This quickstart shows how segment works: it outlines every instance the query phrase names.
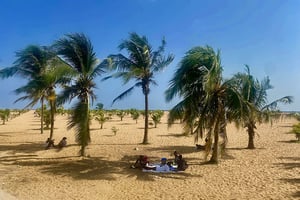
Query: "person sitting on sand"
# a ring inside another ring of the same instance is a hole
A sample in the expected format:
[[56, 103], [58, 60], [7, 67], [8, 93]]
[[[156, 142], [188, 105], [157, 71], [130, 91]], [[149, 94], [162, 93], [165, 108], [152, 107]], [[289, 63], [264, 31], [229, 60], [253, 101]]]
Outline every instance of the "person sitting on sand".
[[179, 159], [177, 163], [178, 167], [177, 165], [177, 171], [185, 171], [188, 167], [188, 165], [186, 161], [184, 160], [186, 159], [183, 159], [182, 155], [179, 155], [179, 158], [177, 159]]
[[54, 139], [52, 139], [48, 138], [46, 141], [46, 145], [45, 149], [50, 149], [48, 148], [54, 147]]
[[149, 163], [148, 158], [146, 155], [140, 155], [138, 159], [136, 160], [135, 164], [130, 167], [132, 168], [145, 169]]
[[175, 150], [173, 154], [174, 156], [174, 164], [178, 165], [177, 164], [179, 163], [177, 163], [179, 160], [179, 156], [182, 154], [180, 154], [176, 151]]
[[67, 138], [65, 137], [63, 137], [61, 141], [58, 143], [57, 147], [61, 149], [62, 148], [66, 146], [67, 144]]

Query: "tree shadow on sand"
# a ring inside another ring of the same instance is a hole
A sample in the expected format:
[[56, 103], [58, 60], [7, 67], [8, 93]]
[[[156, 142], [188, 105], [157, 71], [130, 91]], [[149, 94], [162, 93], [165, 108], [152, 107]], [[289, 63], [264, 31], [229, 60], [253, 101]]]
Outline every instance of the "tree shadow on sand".
[[189, 136], [188, 136], [182, 133], [169, 133], [166, 135], [159, 135], [157, 136], [164, 137], [173, 137], [177, 138], [186, 137], [191, 137]]
[[[300, 178], [282, 178], [284, 179], [280, 179], [280, 180], [285, 182], [288, 183], [289, 183], [296, 186], [300, 184]], [[296, 191], [296, 192], [292, 194], [292, 197], [298, 197], [299, 199], [300, 195], [300, 191]]]
[[[188, 168], [186, 171], [182, 172], [174, 172], [166, 173], [148, 172], [144, 172], [140, 169], [133, 169], [129, 167], [133, 164], [135, 163], [133, 161], [131, 164], [127, 162], [130, 161], [128, 160], [135, 161], [137, 157], [135, 156], [125, 156], [120, 160], [128, 163], [126, 168], [123, 170], [126, 171], [128, 177], [134, 177], [138, 180], [147, 181], [155, 181], [155, 179], [159, 177], [160, 178], [180, 179], [185, 179], [193, 177], [203, 177], [199, 175], [191, 175], [191, 173], [189, 173]], [[149, 157], [150, 161], [159, 160], [157, 157]]]
[[280, 159], [288, 160], [288, 162], [275, 163], [275, 165], [276, 165], [285, 169], [291, 169], [300, 168], [300, 158], [298, 157], [277, 157]]
[[47, 174], [51, 176], [67, 176], [77, 180], [118, 180], [120, 177], [120, 175], [127, 177], [134, 177], [138, 180], [147, 181], [154, 181], [157, 176], [168, 178], [177, 179], [184, 179], [193, 176], [189, 173], [183, 173], [161, 174], [156, 173], [154, 174], [142, 172], [141, 170], [135, 169], [131, 169], [129, 164], [128, 159], [134, 159], [133, 157], [131, 158], [125, 157], [120, 160], [114, 161], [109, 161], [104, 158], [100, 157], [91, 157], [87, 158], [77, 157], [60, 157], [48, 159], [42, 158], [37, 158], [33, 155], [27, 156], [29, 157], [23, 156], [11, 156], [1, 159], [0, 161], [10, 161], [10, 163], [5, 162], [1, 163], [7, 165], [29, 166], [36, 167], [36, 169], [43, 173]]
[[172, 154], [175, 150], [182, 154], [188, 154], [198, 152], [198, 151], [195, 146], [163, 146], [159, 147], [151, 147], [147, 149], [150, 151], [157, 151], [165, 153], [168, 153], [169, 155], [173, 155]]
[[11, 151], [13, 154], [18, 153], [35, 153], [44, 149], [44, 147], [42, 143], [38, 142], [29, 142], [25, 143], [19, 143], [11, 145], [7, 145], [0, 144], [0, 151]]
[[[300, 168], [300, 157], [278, 157], [278, 159], [281, 159], [289, 161], [287, 162], [275, 163], [274, 165], [281, 167], [282, 167], [287, 170], [295, 170], [296, 168]], [[284, 178], [280, 179], [280, 180], [293, 185], [299, 185], [300, 183], [300, 178], [292, 177], [294, 178]], [[294, 197], [300, 197], [300, 191], [298, 191], [291, 195]]]

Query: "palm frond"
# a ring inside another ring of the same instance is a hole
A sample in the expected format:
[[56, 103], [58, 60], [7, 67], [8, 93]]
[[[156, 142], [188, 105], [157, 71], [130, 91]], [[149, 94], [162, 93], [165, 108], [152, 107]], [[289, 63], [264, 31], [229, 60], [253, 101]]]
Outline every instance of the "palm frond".
[[89, 144], [91, 140], [90, 135], [90, 124], [89, 105], [86, 103], [82, 103], [84, 102], [79, 101], [75, 106], [69, 119], [68, 125], [68, 129], [74, 128], [75, 132], [75, 141], [79, 144], [80, 144], [82, 148], [81, 151], [81, 156], [82, 154], [83, 156], [85, 147]]
[[291, 96], [286, 96], [281, 98], [280, 98], [274, 101], [269, 104], [264, 106], [261, 110], [263, 111], [264, 110], [274, 110], [278, 108], [278, 103], [289, 104], [293, 102], [293, 97]]
[[117, 101], [124, 99], [125, 97], [131, 94], [133, 90], [136, 86], [135, 84], [134, 86], [133, 86], [125, 91], [125, 92], [122, 93], [113, 100], [112, 105]]
[[5, 79], [3, 78], [8, 78], [13, 76], [17, 73], [18, 69], [19, 68], [15, 66], [13, 67], [8, 67], [0, 70], [0, 78]]

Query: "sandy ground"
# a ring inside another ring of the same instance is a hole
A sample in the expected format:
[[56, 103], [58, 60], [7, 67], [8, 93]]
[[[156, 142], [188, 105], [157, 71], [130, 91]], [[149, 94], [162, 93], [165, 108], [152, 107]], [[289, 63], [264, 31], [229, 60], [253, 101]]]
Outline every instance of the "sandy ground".
[[[256, 149], [252, 150], [244, 149], [247, 145], [247, 135], [245, 130], [238, 130], [232, 125], [228, 126], [229, 143], [227, 153], [221, 160], [219, 165], [203, 165], [203, 152], [195, 149], [194, 138], [182, 136], [182, 128], [180, 124], [176, 124], [167, 129], [166, 114], [157, 128], [151, 127], [149, 131], [149, 145], [140, 145], [143, 138], [143, 118], [139, 119], [137, 124], [128, 116], [121, 121], [116, 117], [105, 123], [102, 130], [97, 122], [93, 121], [91, 135], [93, 140], [87, 149], [87, 158], [78, 157], [79, 148], [76, 144], [74, 138], [74, 131], [66, 129], [67, 119], [61, 115], [56, 117], [54, 138], [56, 143], [65, 135], [68, 139], [68, 147], [60, 151], [54, 149], [44, 150], [44, 144], [50, 131], [46, 131], [42, 136], [39, 130], [39, 119], [30, 111], [9, 121], [4, 125], [0, 125], [0, 188], [4, 191], [0, 192], [0, 199], [36, 200], [49, 199], [93, 199], [144, 199], [152, 199], [232, 199], [300, 199], [300, 143], [294, 143], [295, 137], [291, 134], [286, 134], [296, 121], [289, 119], [283, 119], [271, 125], [265, 124], [258, 126], [258, 135], [255, 139]], [[190, 165], [188, 169], [183, 173], [163, 174], [142, 172], [136, 169], [130, 169], [130, 165], [134, 162], [138, 154], [147, 154], [153, 162], [158, 162], [161, 157], [172, 158], [171, 154], [175, 150], [181, 152]], [[114, 126], [119, 129], [116, 136], [110, 129]]]

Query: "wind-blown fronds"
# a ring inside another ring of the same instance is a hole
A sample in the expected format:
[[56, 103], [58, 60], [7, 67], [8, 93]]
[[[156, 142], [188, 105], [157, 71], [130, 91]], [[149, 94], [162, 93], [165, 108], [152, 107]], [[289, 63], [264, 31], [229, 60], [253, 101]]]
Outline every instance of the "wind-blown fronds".
[[93, 89], [97, 88], [93, 78], [104, 73], [111, 62], [109, 58], [99, 63], [92, 46], [91, 42], [88, 37], [83, 34], [76, 33], [66, 35], [62, 38], [56, 41], [53, 46], [57, 53], [68, 66], [77, 72], [72, 78], [72, 85], [65, 85], [57, 100], [60, 105], [75, 98], [79, 101], [74, 108], [72, 116], [69, 120], [69, 128], [74, 128], [76, 133], [76, 142], [81, 145], [80, 155], [84, 157], [85, 148], [90, 141], [90, 133], [89, 126], [90, 122], [89, 109], [90, 99], [92, 103], [96, 98]]
[[75, 106], [73, 110], [70, 118], [68, 123], [68, 127], [69, 129], [73, 128], [75, 131], [75, 139], [77, 143], [81, 145], [80, 155], [84, 155], [86, 146], [90, 143], [91, 140], [90, 135], [90, 122], [89, 107], [88, 103], [82, 102], [78, 102]]
[[161, 71], [174, 60], [174, 56], [170, 54], [166, 57], [163, 55], [166, 43], [163, 38], [161, 46], [159, 46], [157, 51], [153, 51], [152, 47], [145, 36], [140, 36], [136, 33], [130, 33], [128, 39], [122, 41], [119, 46], [120, 51], [124, 50], [127, 52], [128, 56], [121, 54], [110, 55], [108, 59], [112, 60], [112, 64], [110, 68], [117, 71], [117, 72], [105, 78], [104, 80], [114, 77], [115, 78], [121, 78], [125, 84], [131, 80], [135, 80], [135, 85], [131, 87], [124, 92], [112, 101], [114, 104], [116, 100], [121, 100], [132, 92], [134, 87], [141, 87], [143, 93], [145, 97], [145, 122], [144, 137], [143, 142], [144, 144], [148, 143], [148, 96], [150, 92], [150, 84], [157, 84], [154, 80], [154, 74]]

